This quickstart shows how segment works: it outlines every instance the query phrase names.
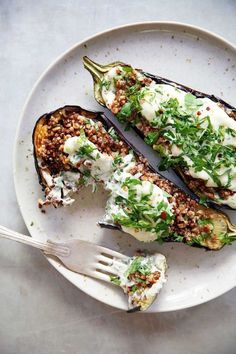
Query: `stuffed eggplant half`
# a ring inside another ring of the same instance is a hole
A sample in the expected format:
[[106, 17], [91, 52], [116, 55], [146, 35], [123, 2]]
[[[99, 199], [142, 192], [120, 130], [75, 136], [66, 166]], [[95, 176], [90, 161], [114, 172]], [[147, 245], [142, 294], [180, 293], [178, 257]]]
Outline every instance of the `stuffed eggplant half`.
[[104, 219], [99, 224], [103, 227], [118, 229], [132, 235], [140, 241], [148, 242], [157, 240], [162, 242], [167, 241], [183, 242], [192, 245], [196, 245], [212, 249], [219, 249], [234, 240], [236, 229], [230, 222], [226, 215], [218, 211], [199, 204], [187, 195], [170, 181], [160, 176], [148, 163], [141, 153], [130, 144], [116, 127], [102, 114], [88, 111], [76, 106], [66, 106], [53, 112], [44, 115], [37, 121], [33, 135], [34, 152], [36, 168], [38, 172], [40, 182], [44, 188], [46, 197], [44, 201], [39, 200], [39, 206], [51, 204], [55, 206], [70, 205], [73, 201], [72, 197], [74, 192], [89, 184], [96, 188], [97, 183], [102, 183], [104, 187], [109, 193]]
[[84, 66], [92, 74], [94, 81], [94, 92], [96, 100], [102, 105], [112, 111], [121, 122], [129, 124], [134, 127], [138, 134], [162, 156], [162, 161], [158, 169], [163, 170], [172, 166], [193, 192], [206, 200], [236, 209], [236, 110], [232, 106], [220, 99], [194, 90], [166, 79], [143, 72], [121, 62], [117, 62], [106, 65], [99, 65], [84, 56]]

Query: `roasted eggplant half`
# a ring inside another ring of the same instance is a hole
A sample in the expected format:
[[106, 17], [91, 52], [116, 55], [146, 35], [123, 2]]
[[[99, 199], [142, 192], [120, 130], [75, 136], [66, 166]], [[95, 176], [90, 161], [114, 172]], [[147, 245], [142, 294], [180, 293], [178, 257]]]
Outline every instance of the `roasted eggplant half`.
[[149, 255], [144, 252], [138, 252], [135, 256], [122, 260], [113, 260], [111, 268], [117, 276], [110, 276], [110, 279], [113, 284], [120, 286], [128, 297], [128, 312], [143, 311], [147, 310], [154, 301], [161, 290], [166, 280], [165, 274], [167, 266], [165, 256], [161, 254], [157, 253]]
[[55, 206], [68, 205], [73, 202], [71, 195], [83, 186], [91, 184], [96, 187], [97, 183], [102, 183], [105, 189], [109, 192], [104, 219], [100, 222], [100, 226], [118, 229], [130, 234], [140, 241], [148, 242], [157, 240], [161, 242], [166, 241], [184, 242], [190, 245], [196, 245], [210, 249], [218, 249], [234, 240], [236, 229], [230, 222], [226, 215], [216, 210], [203, 206], [186, 194], [171, 182], [158, 174], [139, 151], [127, 141], [120, 131], [102, 113], [91, 112], [76, 106], [65, 106], [39, 118], [34, 129], [33, 138], [35, 162], [40, 181], [45, 191], [46, 199], [39, 202], [40, 206], [50, 204]]
[[159, 153], [162, 159], [159, 169], [164, 170], [172, 167], [182, 178], [190, 190], [203, 199], [224, 206], [236, 209], [236, 109], [221, 99], [189, 88], [166, 79], [143, 72], [121, 62], [116, 62], [106, 65], [99, 65], [84, 56], [84, 66], [92, 75], [94, 82], [94, 94], [96, 99], [101, 105], [105, 106], [114, 113], [120, 122], [131, 125], [144, 140], [148, 144]]
[[89, 178], [87, 179], [80, 173], [78, 169], [73, 167], [69, 162], [67, 155], [63, 150], [63, 144], [71, 135], [71, 130], [73, 126], [73, 135], [79, 135], [81, 126], [77, 124], [78, 116], [83, 115], [84, 119], [92, 117], [92, 119], [97, 116], [87, 111], [83, 111], [80, 107], [74, 106], [66, 106], [66, 107], [44, 115], [39, 118], [35, 126], [33, 134], [34, 157], [37, 174], [38, 172], [39, 181], [42, 186], [45, 193], [45, 200], [39, 199], [39, 207], [50, 204], [55, 207], [72, 204], [74, 200], [71, 196], [83, 186], [90, 182]]

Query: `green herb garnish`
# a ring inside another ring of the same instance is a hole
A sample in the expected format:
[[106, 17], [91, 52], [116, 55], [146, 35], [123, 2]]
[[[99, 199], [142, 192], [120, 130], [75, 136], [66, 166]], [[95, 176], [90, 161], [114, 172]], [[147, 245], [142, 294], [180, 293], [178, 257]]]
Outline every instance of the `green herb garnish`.
[[144, 140], [147, 144], [152, 146], [153, 145], [154, 145], [158, 137], [158, 132], [151, 132], [149, 133], [148, 133]]
[[188, 110], [192, 111], [196, 111], [199, 107], [203, 105], [202, 101], [190, 93], [187, 93], [185, 96], [185, 105], [187, 109]]
[[111, 83], [111, 81], [103, 80], [102, 80], [100, 84], [101, 88], [105, 87], [106, 90], [109, 90]]
[[178, 233], [174, 233], [170, 236], [174, 236], [173, 237], [176, 242], [183, 242], [184, 240], [184, 236], [182, 235], [176, 234]]
[[95, 159], [95, 158], [91, 156], [91, 153], [95, 150], [97, 149], [92, 146], [93, 145], [87, 144], [85, 144], [81, 146], [77, 152], [76, 150], [76, 156], [79, 158], [89, 157], [93, 159]]
[[124, 104], [121, 109], [117, 115], [117, 117], [121, 122], [125, 122], [130, 115], [131, 115], [132, 111], [132, 104], [129, 102], [128, 102]]
[[127, 74], [128, 73], [132, 73], [133, 72], [133, 68], [130, 66], [122, 66], [122, 70]]
[[112, 137], [114, 141], [118, 141], [119, 139], [119, 138], [113, 127], [111, 127], [108, 131], [109, 135]]
[[114, 284], [120, 286], [121, 282], [118, 276], [110, 276], [110, 281]]
[[131, 274], [138, 272], [144, 275], [148, 275], [151, 274], [151, 264], [147, 262], [146, 263], [142, 262], [145, 260], [145, 257], [139, 256], [135, 258], [134, 259], [129, 266], [129, 267], [125, 273], [125, 277], [126, 275], [127, 277]]

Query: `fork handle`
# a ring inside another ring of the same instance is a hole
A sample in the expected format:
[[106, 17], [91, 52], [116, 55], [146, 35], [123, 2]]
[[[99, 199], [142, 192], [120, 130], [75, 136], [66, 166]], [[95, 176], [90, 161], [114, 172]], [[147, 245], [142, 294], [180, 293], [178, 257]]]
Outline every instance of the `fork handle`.
[[54, 243], [50, 241], [45, 242], [45, 243], [35, 240], [28, 236], [24, 235], [0, 225], [0, 236], [12, 240], [25, 244], [29, 245], [36, 248], [40, 249], [46, 253], [49, 254], [57, 256], [64, 256], [69, 253], [68, 252], [68, 248], [62, 245]]

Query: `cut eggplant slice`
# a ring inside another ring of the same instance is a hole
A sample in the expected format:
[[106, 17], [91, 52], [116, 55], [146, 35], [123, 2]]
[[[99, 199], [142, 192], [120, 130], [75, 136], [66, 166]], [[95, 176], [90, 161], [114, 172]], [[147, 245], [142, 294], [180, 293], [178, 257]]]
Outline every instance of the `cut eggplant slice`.
[[55, 206], [68, 205], [73, 202], [72, 195], [85, 185], [101, 183], [109, 193], [105, 215], [100, 225], [107, 228], [115, 228], [125, 232], [144, 242], [148, 242], [157, 240], [163, 242], [175, 241], [216, 250], [233, 241], [236, 234], [236, 227], [232, 225], [226, 215], [218, 211], [204, 206], [192, 199], [170, 181], [159, 175], [136, 148], [130, 144], [118, 129], [101, 112], [91, 112], [76, 106], [65, 106], [42, 116], [37, 122], [33, 134], [34, 154], [36, 167], [40, 182], [45, 190], [46, 198], [40, 205], [51, 204]]
[[149, 74], [121, 62], [116, 62], [106, 65], [100, 65], [84, 56], [84, 66], [92, 75], [94, 82], [94, 94], [98, 103], [112, 111], [121, 122], [131, 125], [140, 136], [159, 153], [163, 160], [158, 168], [163, 170], [172, 167], [194, 193], [205, 200], [224, 206], [236, 209], [236, 109], [221, 99], [189, 88], [161, 77]]

